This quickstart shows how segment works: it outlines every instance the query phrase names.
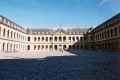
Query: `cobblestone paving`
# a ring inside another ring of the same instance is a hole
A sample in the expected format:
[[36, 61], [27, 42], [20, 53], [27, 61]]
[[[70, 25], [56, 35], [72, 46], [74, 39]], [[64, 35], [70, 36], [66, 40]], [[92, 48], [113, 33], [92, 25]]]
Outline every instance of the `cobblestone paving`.
[[49, 57], [44, 59], [46, 60], [34, 59], [25, 59], [7, 60], [0, 60], [0, 80], [120, 80], [120, 55], [106, 54], [102, 53], [102, 54], [96, 52], [96, 53], [89, 52], [85, 53], [81, 53], [83, 52], [76, 54], [79, 56], [75, 56], [53, 57]]

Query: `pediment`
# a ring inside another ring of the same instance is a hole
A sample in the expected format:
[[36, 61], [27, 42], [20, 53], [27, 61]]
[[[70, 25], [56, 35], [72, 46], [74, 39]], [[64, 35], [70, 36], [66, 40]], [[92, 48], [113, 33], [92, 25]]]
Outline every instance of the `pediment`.
[[63, 29], [57, 29], [54, 33], [54, 34], [58, 34], [62, 35], [67, 34]]

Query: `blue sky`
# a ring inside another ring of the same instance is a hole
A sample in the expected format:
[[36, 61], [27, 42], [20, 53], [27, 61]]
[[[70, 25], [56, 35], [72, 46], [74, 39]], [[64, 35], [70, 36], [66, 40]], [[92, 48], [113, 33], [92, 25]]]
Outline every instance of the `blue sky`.
[[96, 26], [120, 12], [120, 0], [0, 0], [0, 14], [10, 19], [18, 24], [19, 24], [25, 27], [35, 28], [39, 28], [43, 27], [47, 28], [52, 27], [59, 27], [59, 23], [60, 25], [61, 23], [62, 27], [87, 27]]

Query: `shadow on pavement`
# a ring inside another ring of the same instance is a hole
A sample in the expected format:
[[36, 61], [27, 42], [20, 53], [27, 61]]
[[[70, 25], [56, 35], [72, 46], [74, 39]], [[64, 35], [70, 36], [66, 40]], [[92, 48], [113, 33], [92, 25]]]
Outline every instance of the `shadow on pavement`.
[[73, 51], [71, 50], [70, 52], [77, 55], [78, 56], [60, 56], [48, 57], [44, 59], [18, 59], [4, 60], [0, 60], [0, 79], [3, 80], [120, 80], [120, 55], [106, 54], [107, 53], [100, 54], [100, 52], [88, 51], [80, 50], [82, 51]]

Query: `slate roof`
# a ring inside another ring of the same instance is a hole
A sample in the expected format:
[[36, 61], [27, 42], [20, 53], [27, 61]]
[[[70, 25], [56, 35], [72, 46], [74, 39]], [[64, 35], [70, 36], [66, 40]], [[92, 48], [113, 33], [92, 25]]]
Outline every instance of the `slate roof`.
[[88, 30], [88, 28], [77, 28], [63, 29], [59, 29], [61, 28], [55, 29], [46, 28], [42, 29], [43, 28], [39, 29], [29, 29], [30, 32], [32, 32], [32, 34], [54, 34], [56, 32], [60, 32], [60, 31], [67, 34], [77, 34], [86, 33]]

